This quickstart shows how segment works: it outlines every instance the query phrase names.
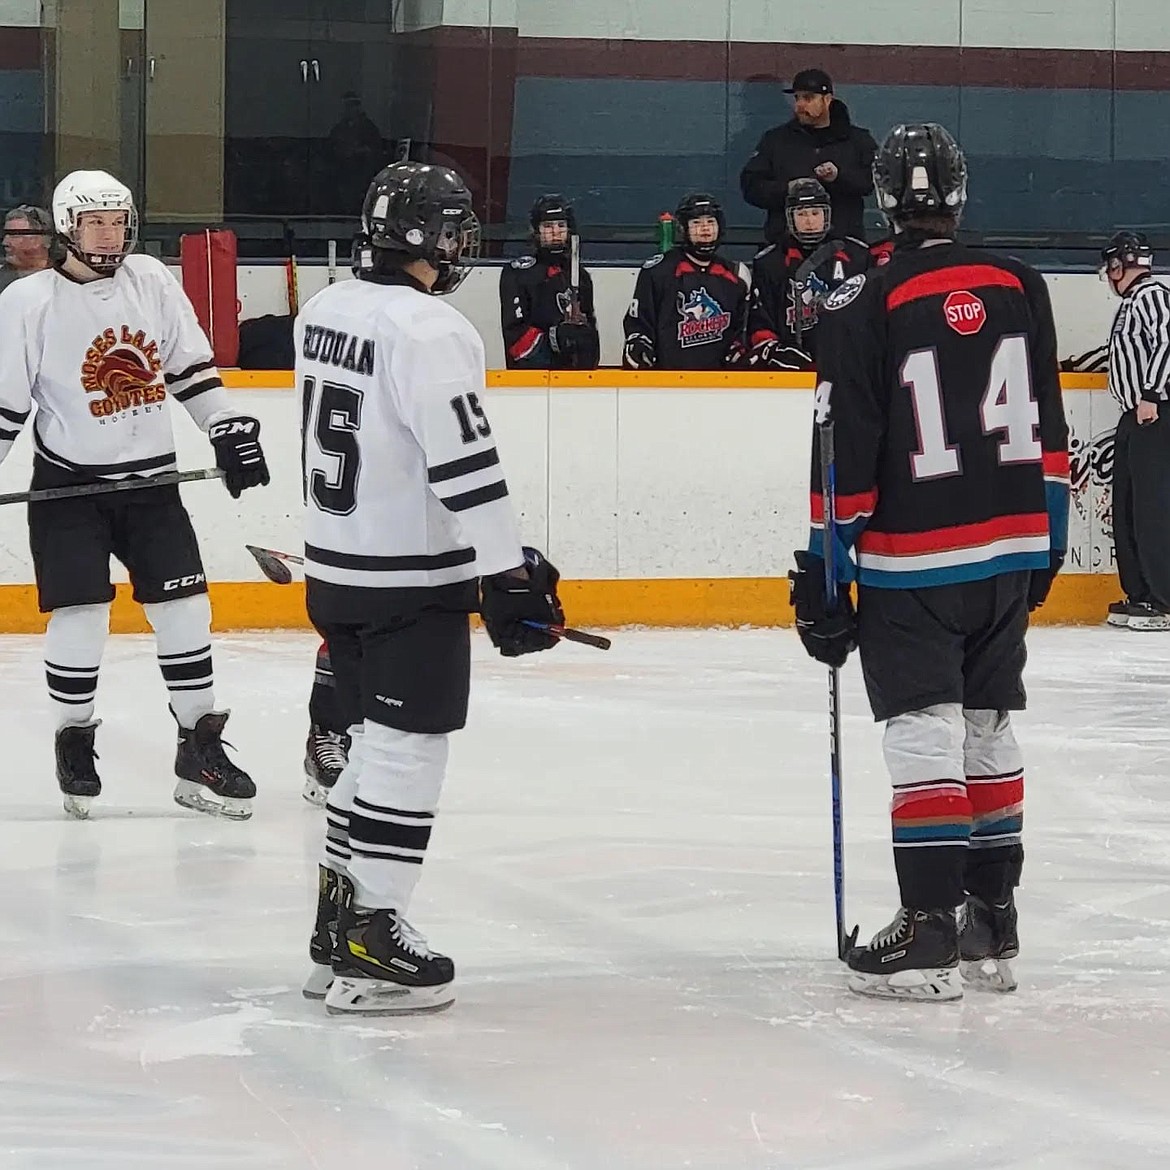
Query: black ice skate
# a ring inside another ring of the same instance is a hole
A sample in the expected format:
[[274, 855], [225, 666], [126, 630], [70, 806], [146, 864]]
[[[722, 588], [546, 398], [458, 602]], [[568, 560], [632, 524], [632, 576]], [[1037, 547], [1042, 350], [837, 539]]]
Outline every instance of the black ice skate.
[[314, 966], [302, 989], [305, 998], [313, 1000], [323, 1000], [334, 977], [333, 966], [336, 948], [338, 915], [338, 874], [327, 866], [319, 865], [318, 900], [314, 930], [309, 943], [309, 955]]
[[312, 724], [308, 735], [304, 765], [305, 779], [303, 794], [305, 800], [319, 807], [324, 807], [330, 792], [347, 763], [351, 737], [345, 734], [329, 731], [317, 724]]
[[251, 802], [256, 793], [256, 788], [250, 776], [232, 762], [224, 751], [223, 731], [229, 712], [212, 712], [201, 716], [194, 729], [179, 728], [175, 773], [179, 779], [174, 791], [174, 800], [181, 806], [212, 815], [239, 820], [246, 820], [252, 815]]
[[92, 800], [101, 793], [101, 782], [94, 765], [96, 754], [94, 747], [95, 732], [101, 721], [93, 721], [85, 724], [68, 725], [57, 731], [55, 741], [57, 780], [63, 796], [63, 806], [66, 813], [77, 820], [88, 819]]
[[1013, 992], [1019, 985], [1010, 961], [1019, 955], [1018, 922], [1014, 899], [1002, 904], [989, 904], [976, 896], [969, 896], [960, 913], [961, 924], [959, 933], [960, 969], [963, 979], [974, 987], [999, 992]]
[[430, 952], [425, 939], [394, 911], [384, 910], [365, 911], [354, 907], [354, 885], [346, 875], [338, 875], [338, 934], [333, 966], [333, 980], [324, 1000], [330, 1014], [357, 1014], [371, 1016], [389, 1016], [442, 1010], [453, 1003], [454, 964], [448, 957]]
[[873, 997], [937, 1001], [952, 1000], [962, 997], [962, 986], [957, 977], [959, 961], [958, 931], [954, 912], [941, 910], [926, 911], [901, 908], [891, 924], [875, 936], [867, 947], [853, 947], [845, 959], [852, 972], [848, 985], [855, 993]]

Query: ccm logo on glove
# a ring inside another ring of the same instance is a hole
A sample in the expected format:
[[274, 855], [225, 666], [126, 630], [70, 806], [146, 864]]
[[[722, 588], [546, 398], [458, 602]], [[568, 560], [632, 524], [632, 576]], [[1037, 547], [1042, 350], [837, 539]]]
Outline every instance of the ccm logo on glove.
[[217, 466], [223, 471], [226, 487], [233, 498], [238, 498], [243, 491], [250, 487], [266, 485], [270, 482], [269, 470], [259, 441], [260, 425], [257, 419], [247, 416], [237, 416], [214, 423], [207, 431], [216, 454]]

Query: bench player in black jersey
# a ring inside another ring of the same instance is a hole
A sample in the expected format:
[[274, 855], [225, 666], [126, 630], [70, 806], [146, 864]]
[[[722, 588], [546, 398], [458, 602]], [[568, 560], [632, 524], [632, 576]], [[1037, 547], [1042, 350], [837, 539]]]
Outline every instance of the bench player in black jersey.
[[721, 205], [709, 194], [689, 194], [682, 199], [674, 215], [680, 238], [675, 247], [646, 261], [638, 275], [633, 297], [624, 321], [625, 340], [623, 362], [626, 369], [717, 370], [740, 361], [744, 354], [743, 338], [746, 321], [748, 288], [736, 265], [717, 251], [726, 223]]
[[518, 258], [501, 270], [499, 291], [506, 364], [509, 369], [596, 369], [600, 359], [600, 344], [594, 305], [593, 283], [586, 269], [578, 267], [578, 288], [572, 285], [572, 244], [578, 233], [572, 205], [561, 195], [545, 195], [536, 200], [529, 215], [535, 254]]
[[[824, 302], [816, 420], [834, 425], [836, 450], [836, 567], [843, 603], [830, 615], [826, 601], [820, 464], [814, 456], [811, 499], [814, 537], [791, 577], [798, 629], [810, 655], [838, 666], [856, 644], [874, 717], [885, 722], [884, 754], [894, 787], [892, 811], [894, 855], [902, 905], [890, 926], [847, 955], [852, 989], [866, 995], [945, 1000], [963, 994], [956, 972], [1000, 991], [1016, 986], [1009, 961], [1019, 952], [1014, 894], [1022, 869], [1023, 764], [1009, 714], [1025, 706], [1023, 672], [1029, 611], [1043, 603], [1065, 555], [1068, 511], [1068, 432], [1062, 407], [1052, 310], [1043, 278], [1023, 263], [961, 246], [954, 237], [967, 192], [965, 158], [945, 128], [930, 124], [895, 127], [874, 162], [879, 205], [895, 224], [897, 244], [888, 265], [847, 281]], [[847, 592], [858, 581], [856, 617]]]
[[424, 861], [445, 777], [449, 736], [466, 722], [470, 682], [469, 614], [479, 610], [490, 638], [506, 657], [544, 650], [556, 644], [547, 626], [563, 623], [555, 569], [536, 551], [524, 548], [482, 396], [486, 377], [483, 343], [470, 322], [442, 298], [460, 285], [478, 251], [479, 227], [466, 186], [450, 169], [398, 162], [376, 175], [365, 198], [354, 280], [332, 285], [307, 302], [296, 321], [297, 383], [302, 392], [306, 510], [305, 578], [308, 614], [328, 645], [340, 713], [351, 733], [350, 759], [328, 795], [326, 836], [311, 954], [315, 967], [304, 991], [336, 1013], [387, 1014], [443, 1008], [453, 1001], [454, 964], [432, 950], [405, 917]]
[[816, 361], [817, 326], [823, 302], [832, 291], [850, 277], [870, 268], [870, 252], [865, 242], [832, 234], [830, 197], [820, 182], [811, 177], [790, 182], [785, 207], [787, 229], [785, 239], [760, 251], [752, 261], [752, 285], [748, 327], [751, 364], [773, 368], [810, 369]]

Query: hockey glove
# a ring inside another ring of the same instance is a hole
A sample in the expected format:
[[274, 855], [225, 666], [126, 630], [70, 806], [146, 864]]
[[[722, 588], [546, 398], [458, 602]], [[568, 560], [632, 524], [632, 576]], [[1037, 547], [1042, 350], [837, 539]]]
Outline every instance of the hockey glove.
[[1043, 605], [1047, 598], [1055, 578], [1063, 566], [1065, 557], [1062, 552], [1050, 551], [1050, 563], [1047, 569], [1032, 570], [1027, 598], [1029, 613]]
[[238, 499], [243, 491], [251, 487], [266, 485], [270, 482], [270, 474], [259, 440], [260, 424], [257, 419], [246, 416], [235, 416], [212, 424], [207, 433], [215, 451], [217, 467], [224, 472], [226, 488], [234, 499]]
[[643, 334], [631, 334], [626, 340], [623, 357], [623, 366], [628, 369], [652, 369], [656, 367], [657, 363], [656, 351], [653, 342]]
[[531, 622], [549, 625], [563, 625], [565, 618], [556, 591], [560, 573], [536, 549], [524, 547], [525, 568], [485, 577], [481, 580], [481, 614], [490, 639], [504, 657], [513, 657], [549, 649], [559, 640], [552, 634], [525, 624]]
[[789, 573], [791, 603], [795, 609], [797, 631], [808, 654], [818, 661], [833, 668], [842, 667], [851, 651], [857, 647], [857, 621], [848, 586], [839, 587], [836, 612], [828, 612], [823, 561], [804, 550], [795, 552], [797, 569]]
[[777, 340], [768, 340], [753, 348], [750, 352], [748, 360], [751, 367], [756, 370], [776, 370], [805, 371], [813, 368], [812, 359], [801, 350], [791, 347], [785, 347]]
[[548, 332], [549, 344], [554, 353], [561, 357], [574, 369], [593, 369], [598, 365], [600, 358], [600, 346], [597, 328], [587, 323], [565, 322], [551, 327]]

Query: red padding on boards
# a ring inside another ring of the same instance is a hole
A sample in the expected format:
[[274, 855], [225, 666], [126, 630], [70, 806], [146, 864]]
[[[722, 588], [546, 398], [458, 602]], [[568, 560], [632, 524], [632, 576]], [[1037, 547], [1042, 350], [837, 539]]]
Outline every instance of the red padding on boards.
[[209, 229], [200, 233], [186, 234], [181, 237], [181, 258], [182, 284], [195, 309], [200, 324], [210, 341], [216, 363], [221, 367], [233, 367], [238, 364], [239, 336], [237, 274], [237, 240], [234, 232], [224, 229]]

